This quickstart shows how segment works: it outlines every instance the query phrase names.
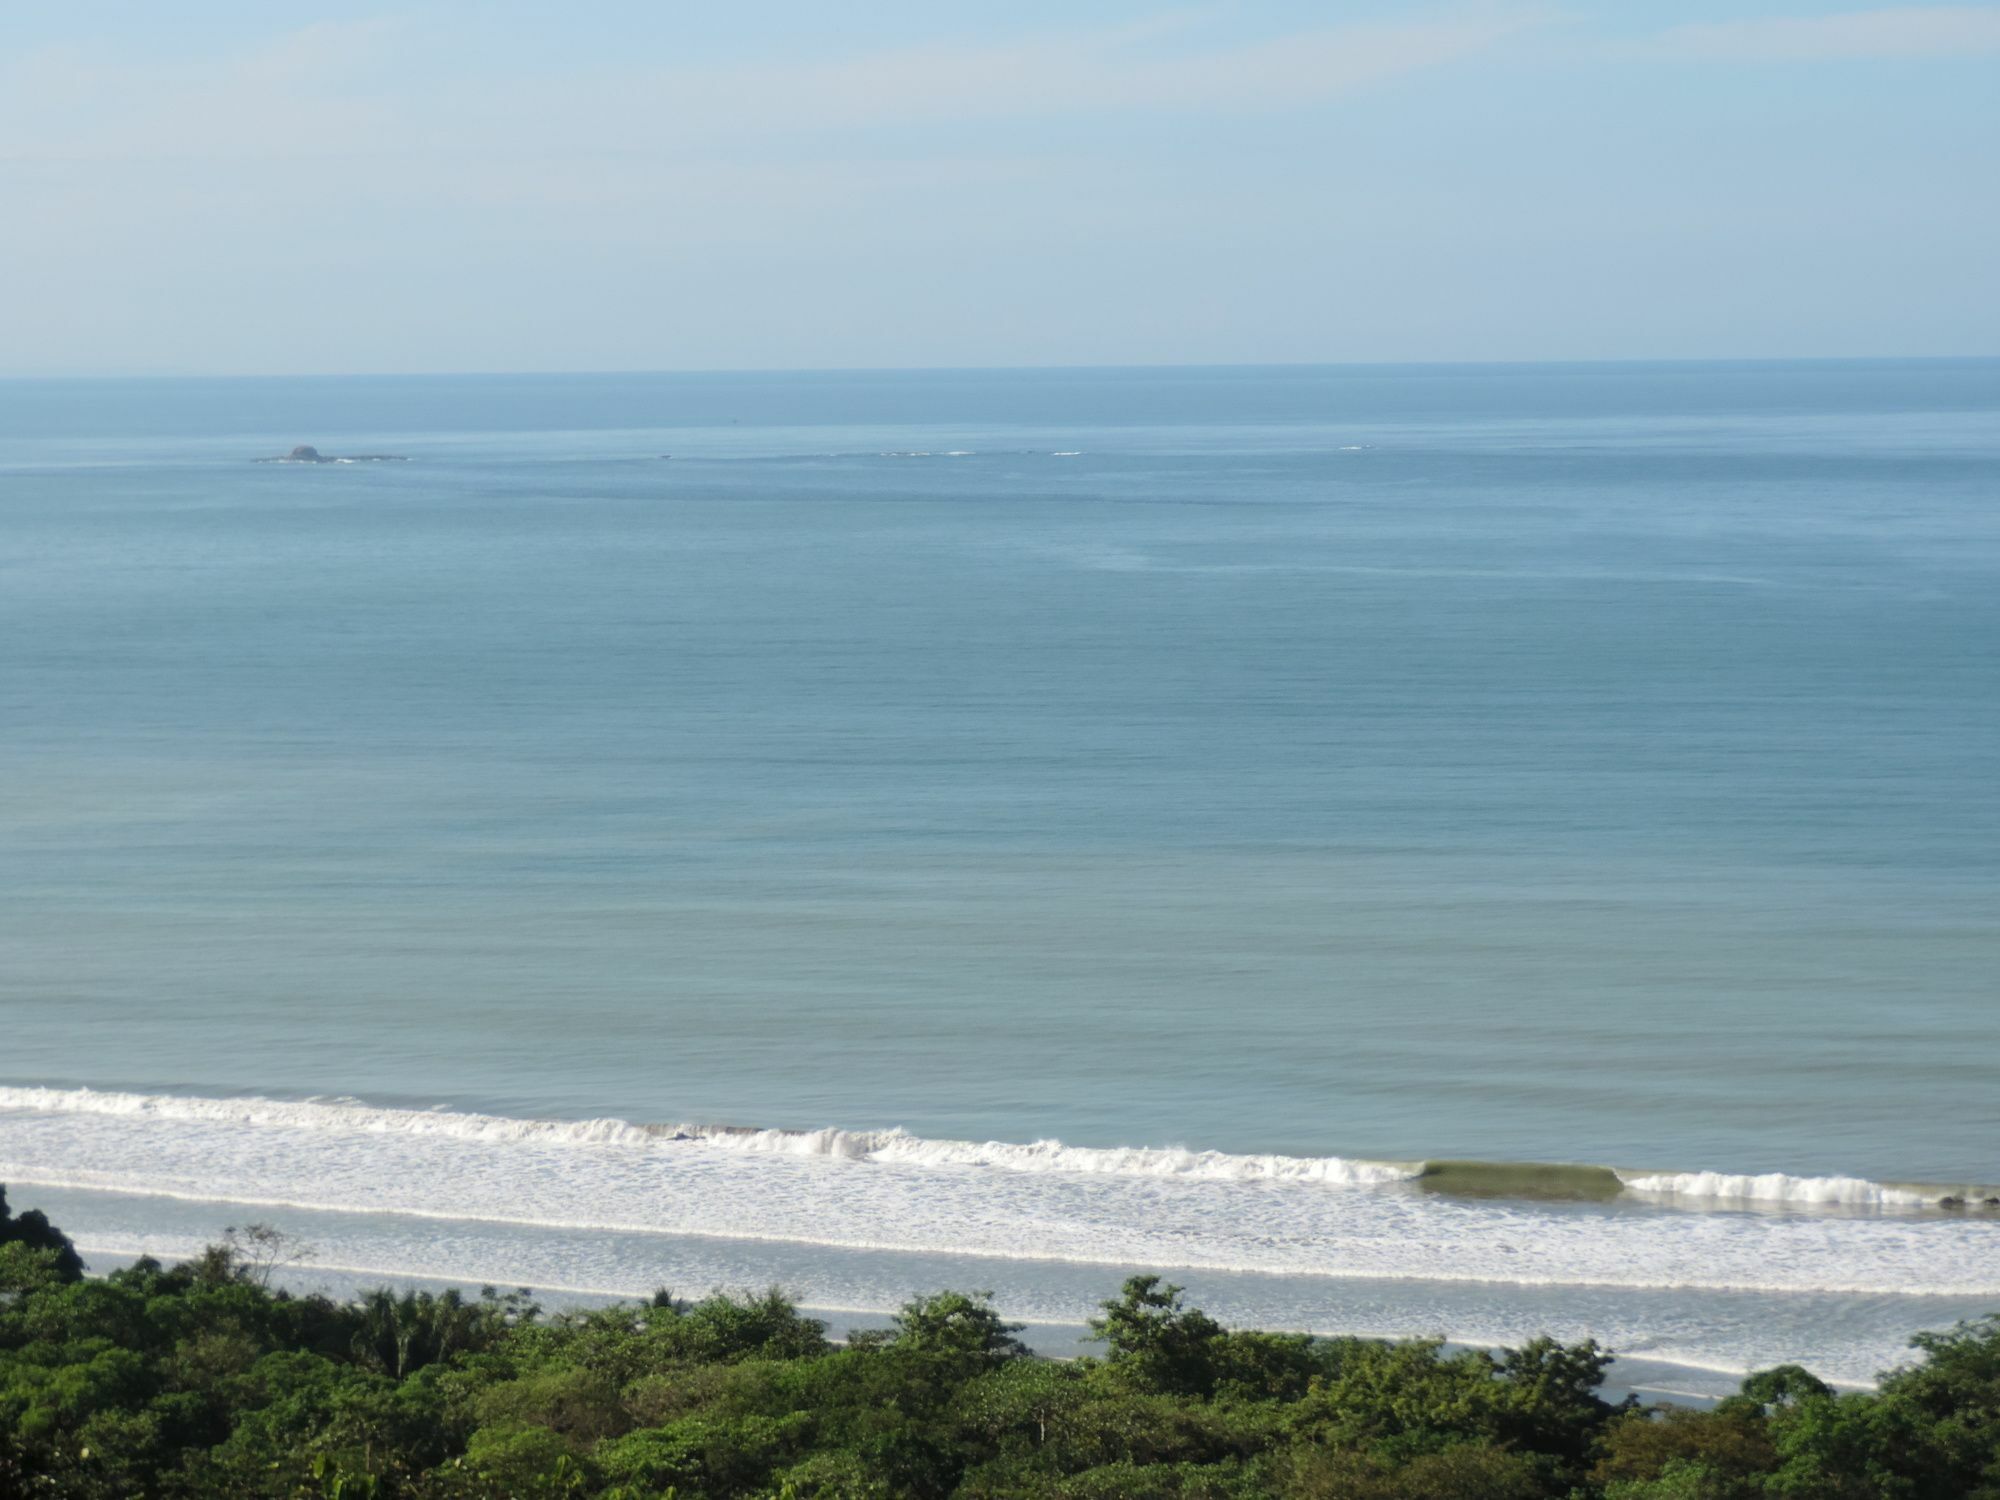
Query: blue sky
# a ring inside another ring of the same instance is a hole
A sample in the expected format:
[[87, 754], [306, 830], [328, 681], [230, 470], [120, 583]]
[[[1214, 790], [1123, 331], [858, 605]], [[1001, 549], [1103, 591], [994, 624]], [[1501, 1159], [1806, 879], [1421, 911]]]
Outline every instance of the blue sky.
[[2000, 5], [1831, 8], [1824, 4], [1195, 4], [741, 0], [727, 4], [419, 0], [353, 8], [240, 0], [67, 0], [0, 8], [0, 373], [293, 372], [2000, 354]]

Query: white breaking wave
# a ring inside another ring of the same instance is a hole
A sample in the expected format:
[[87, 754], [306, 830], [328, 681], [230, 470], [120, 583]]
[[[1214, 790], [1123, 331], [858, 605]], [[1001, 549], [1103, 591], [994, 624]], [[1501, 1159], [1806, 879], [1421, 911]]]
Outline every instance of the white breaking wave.
[[377, 1107], [355, 1101], [223, 1099], [71, 1089], [0, 1087], [0, 1110], [135, 1117], [337, 1132], [451, 1137], [473, 1141], [637, 1148], [700, 1147], [741, 1153], [939, 1167], [982, 1167], [1015, 1172], [1091, 1174], [1230, 1182], [1279, 1182], [1368, 1187], [1417, 1177], [1422, 1165], [1274, 1155], [1244, 1155], [1179, 1148], [1097, 1148], [1069, 1146], [1051, 1138], [1026, 1144], [929, 1139], [898, 1129], [875, 1131], [753, 1129], [708, 1125], [651, 1126], [610, 1118], [576, 1121], [519, 1119], [481, 1114]]
[[[579, 1120], [526, 1119], [467, 1112], [381, 1107], [350, 1099], [279, 1100], [260, 1097], [222, 1098], [0, 1085], [0, 1110], [127, 1117], [365, 1134], [395, 1134], [557, 1146], [696, 1147], [747, 1154], [938, 1167], [973, 1167], [1025, 1173], [1053, 1173], [1226, 1182], [1267, 1182], [1369, 1188], [1420, 1178], [1425, 1163], [1238, 1153], [1172, 1147], [1082, 1147], [1051, 1139], [1020, 1143], [925, 1138], [903, 1130], [777, 1129], [698, 1124], [638, 1124], [610, 1117]], [[1700, 1172], [1617, 1174], [1626, 1190], [1642, 1197], [1823, 1207], [1920, 1208], [1935, 1205], [1953, 1190], [1890, 1185], [1856, 1177]]]
[[656, 1138], [655, 1133], [616, 1118], [573, 1121], [531, 1120], [437, 1110], [424, 1111], [371, 1106], [355, 1101], [283, 1101], [258, 1097], [228, 1098], [140, 1094], [99, 1090], [0, 1086], [0, 1110], [20, 1110], [54, 1114], [80, 1114], [361, 1133], [442, 1136], [485, 1141], [533, 1141], [554, 1144], [646, 1144]]
[[1413, 1179], [1421, 1165], [1272, 1155], [1244, 1155], [1173, 1148], [1096, 1148], [1069, 1146], [1051, 1138], [1026, 1144], [927, 1139], [899, 1130], [856, 1132], [833, 1129], [806, 1132], [771, 1130], [745, 1132], [713, 1127], [684, 1127], [685, 1135], [709, 1145], [747, 1152], [802, 1156], [820, 1156], [924, 1166], [987, 1167], [1020, 1172], [1051, 1172], [1243, 1182], [1264, 1181], [1352, 1186], [1366, 1186]]
[[991, 1263], [1147, 1267], [1408, 1283], [2000, 1296], [2000, 1217], [1987, 1213], [1655, 1213], [1636, 1190], [1625, 1205], [1447, 1197], [1412, 1189], [1413, 1164], [1165, 1150], [930, 1140], [900, 1131], [794, 1131], [636, 1125], [623, 1120], [541, 1121], [326, 1100], [228, 1099], [0, 1086], [0, 1181], [214, 1204], [217, 1227], [248, 1208], [425, 1223], [423, 1261], [451, 1271], [453, 1246], [474, 1224], [569, 1236], [568, 1258], [635, 1237], [981, 1258]]
[[1620, 1176], [1626, 1190], [1653, 1196], [1823, 1206], [1910, 1208], [1935, 1205], [1947, 1194], [1941, 1189], [1922, 1191], [1846, 1176], [1802, 1177], [1780, 1173], [1738, 1174], [1705, 1171], [1695, 1172]]

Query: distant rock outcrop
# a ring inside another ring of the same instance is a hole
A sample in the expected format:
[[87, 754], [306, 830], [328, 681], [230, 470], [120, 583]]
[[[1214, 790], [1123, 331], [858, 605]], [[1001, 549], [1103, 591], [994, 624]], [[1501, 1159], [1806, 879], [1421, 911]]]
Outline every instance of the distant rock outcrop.
[[360, 462], [396, 462], [407, 461], [406, 456], [386, 454], [361, 454], [344, 456], [324, 455], [313, 445], [302, 444], [294, 447], [288, 454], [281, 457], [258, 459], [259, 462], [324, 464], [342, 464]]

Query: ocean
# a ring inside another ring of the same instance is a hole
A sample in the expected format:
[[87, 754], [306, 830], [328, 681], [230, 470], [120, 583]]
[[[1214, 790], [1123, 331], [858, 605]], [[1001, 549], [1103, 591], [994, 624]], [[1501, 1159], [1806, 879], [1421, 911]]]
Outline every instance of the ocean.
[[[586, 1295], [781, 1283], [813, 1306], [872, 1315], [938, 1286], [990, 1288], [1011, 1314], [1070, 1329], [1134, 1270], [1162, 1271], [1233, 1323], [1502, 1342], [1587, 1334], [1701, 1380], [1789, 1358], [1854, 1383], [1899, 1360], [1908, 1335], [2000, 1304], [2000, 866], [2000, 361], [0, 382], [0, 1182], [68, 1227], [91, 1258], [183, 1253], [250, 1218], [296, 1233], [326, 1276], [458, 1277]], [[301, 443], [355, 462], [267, 463]]]

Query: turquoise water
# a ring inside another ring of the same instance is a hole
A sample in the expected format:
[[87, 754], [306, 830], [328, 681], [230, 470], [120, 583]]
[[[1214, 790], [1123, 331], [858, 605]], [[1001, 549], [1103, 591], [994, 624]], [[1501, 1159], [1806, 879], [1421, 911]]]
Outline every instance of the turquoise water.
[[[1158, 1148], [1369, 1163], [1458, 1157], [1939, 1184], [2000, 1181], [2000, 901], [2000, 362], [129, 382], [0, 383], [0, 1016], [0, 1177], [222, 1204], [271, 1152], [261, 1200], [343, 1215], [367, 1205], [306, 1190], [333, 1169], [299, 1142], [349, 1138], [335, 1116], [172, 1120], [156, 1161], [102, 1099], [341, 1098], [462, 1115], [906, 1131], [919, 1141]], [[1721, 1261], [1803, 1222], [1825, 1259], [1799, 1286], [2000, 1297], [1999, 1223], [1793, 1214], [1785, 1203], [1880, 1194], [1777, 1184], [1758, 1212], [1446, 1205], [1456, 1213], [1571, 1213], [1652, 1246], [1695, 1232]], [[1311, 1276], [1351, 1267], [1325, 1224], [1298, 1257], [1201, 1239], [1229, 1164], [1187, 1192], [1181, 1248], [1077, 1229], [1076, 1258]], [[1134, 1182], [1097, 1156], [997, 1174], [1022, 1192], [1020, 1244], [937, 1219], [898, 1255], [1023, 1249], [1056, 1192]], [[798, 1225], [731, 1220], [754, 1184], [652, 1218], [626, 1203], [550, 1202], [527, 1220], [808, 1242]], [[1422, 1219], [1381, 1232], [1479, 1244], [1485, 1222]], [[257, 464], [300, 443], [405, 463]], [[909, 1193], [985, 1169], [917, 1151]], [[350, 1167], [451, 1177], [454, 1160], [362, 1155]], [[1540, 1280], [1599, 1275], [1578, 1240]], [[1338, 1200], [1443, 1207], [1392, 1186]], [[1932, 1235], [1902, 1259], [1860, 1234]], [[390, 1269], [439, 1271], [401, 1238]], [[1267, 1240], [1321, 1210], [1273, 1209]], [[401, 1140], [377, 1119], [348, 1144]]]

